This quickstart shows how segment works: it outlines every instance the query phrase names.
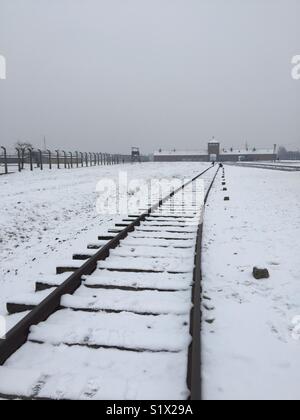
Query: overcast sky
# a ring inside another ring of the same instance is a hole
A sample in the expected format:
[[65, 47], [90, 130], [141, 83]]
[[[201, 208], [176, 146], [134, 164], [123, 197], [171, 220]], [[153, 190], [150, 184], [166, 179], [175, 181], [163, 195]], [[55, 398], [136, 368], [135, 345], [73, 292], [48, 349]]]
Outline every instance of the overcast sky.
[[158, 148], [202, 149], [213, 135], [226, 146], [239, 146], [246, 143], [262, 147], [280, 144], [293, 148], [300, 148], [300, 81], [291, 79], [292, 57], [300, 53], [300, 0], [0, 0], [0, 54], [5, 56], [7, 61], [7, 81], [0, 80], [0, 144], [13, 145], [17, 140], [28, 141], [40, 148], [45, 134], [48, 148], [90, 151], [127, 152], [131, 146], [140, 146], [145, 153]]

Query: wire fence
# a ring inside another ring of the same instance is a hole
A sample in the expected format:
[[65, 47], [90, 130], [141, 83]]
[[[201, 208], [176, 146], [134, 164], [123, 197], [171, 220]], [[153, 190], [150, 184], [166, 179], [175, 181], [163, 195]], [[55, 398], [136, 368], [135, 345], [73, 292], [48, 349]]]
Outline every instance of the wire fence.
[[[123, 164], [132, 162], [132, 155], [112, 154], [97, 152], [69, 152], [57, 150], [54, 151], [29, 148], [16, 148], [16, 153], [9, 153], [5, 147], [0, 146], [0, 175], [27, 170], [33, 171], [37, 169], [39, 170], [50, 169], [69, 169], [96, 166], [113, 165]], [[146, 161], [148, 157], [142, 157], [141, 161]]]

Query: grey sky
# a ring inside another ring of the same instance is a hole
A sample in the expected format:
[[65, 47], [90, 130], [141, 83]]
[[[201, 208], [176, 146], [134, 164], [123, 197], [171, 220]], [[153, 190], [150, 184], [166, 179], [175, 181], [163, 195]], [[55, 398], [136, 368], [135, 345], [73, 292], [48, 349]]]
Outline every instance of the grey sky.
[[0, 53], [7, 58], [7, 81], [0, 80], [0, 144], [11, 145], [18, 140], [30, 141], [39, 147], [45, 134], [49, 148], [60, 148], [98, 151], [127, 152], [130, 146], [140, 146], [144, 152], [151, 152], [157, 148], [202, 148], [211, 137], [216, 136], [225, 146], [238, 146], [246, 142], [258, 146], [271, 146], [275, 143], [300, 149], [300, 82], [291, 78], [291, 58], [300, 53], [300, 0], [0, 0]]

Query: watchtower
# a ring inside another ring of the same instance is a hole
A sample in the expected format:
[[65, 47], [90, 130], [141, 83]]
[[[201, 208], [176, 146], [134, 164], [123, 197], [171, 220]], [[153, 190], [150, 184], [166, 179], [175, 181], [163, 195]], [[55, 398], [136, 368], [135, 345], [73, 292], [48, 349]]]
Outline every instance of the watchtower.
[[132, 147], [131, 154], [131, 159], [132, 163], [137, 162], [141, 163], [141, 159], [140, 150], [138, 147]]
[[213, 140], [208, 143], [208, 154], [210, 158], [210, 160], [217, 161], [215, 160], [219, 160], [220, 152], [220, 143], [218, 142], [213, 138]]

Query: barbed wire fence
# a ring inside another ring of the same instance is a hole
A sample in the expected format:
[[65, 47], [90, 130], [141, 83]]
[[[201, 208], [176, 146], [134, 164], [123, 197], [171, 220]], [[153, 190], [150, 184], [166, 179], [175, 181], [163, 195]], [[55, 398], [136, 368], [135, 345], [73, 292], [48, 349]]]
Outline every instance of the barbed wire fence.
[[[54, 150], [56, 151], [36, 149], [30, 147], [26, 148], [19, 147], [15, 149], [15, 153], [8, 152], [4, 146], [0, 146], [0, 175], [27, 170], [31, 171], [48, 169], [52, 170], [57, 169], [69, 169], [86, 167], [116, 165], [128, 163], [132, 161], [131, 155], [115, 154], [111, 154], [100, 152], [69, 152], [62, 150]], [[142, 161], [147, 161], [147, 156], [142, 157]]]

